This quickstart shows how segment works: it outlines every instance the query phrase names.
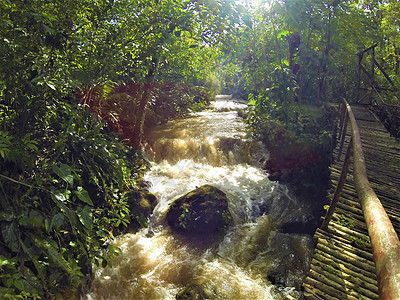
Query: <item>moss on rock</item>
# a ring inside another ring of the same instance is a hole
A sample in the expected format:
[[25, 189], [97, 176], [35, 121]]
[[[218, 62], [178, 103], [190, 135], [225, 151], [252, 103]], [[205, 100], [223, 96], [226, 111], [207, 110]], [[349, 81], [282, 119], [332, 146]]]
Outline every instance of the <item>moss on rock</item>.
[[220, 231], [226, 228], [232, 219], [228, 209], [228, 200], [224, 192], [210, 185], [204, 185], [175, 200], [172, 204], [167, 214], [167, 222], [173, 229], [182, 233], [191, 234], [196, 234], [211, 233]]

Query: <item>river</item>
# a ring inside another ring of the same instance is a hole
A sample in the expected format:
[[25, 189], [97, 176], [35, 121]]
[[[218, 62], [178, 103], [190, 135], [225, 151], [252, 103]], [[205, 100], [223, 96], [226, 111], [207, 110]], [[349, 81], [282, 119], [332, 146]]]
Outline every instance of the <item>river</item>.
[[[174, 299], [178, 291], [189, 286], [200, 286], [212, 299], [298, 299], [302, 279], [308, 269], [311, 255], [311, 239], [310, 235], [287, 233], [281, 230], [283, 225], [309, 214], [311, 209], [292, 195], [286, 186], [268, 179], [268, 175], [259, 167], [259, 162], [267, 153], [260, 142], [253, 141], [250, 134], [238, 112], [246, 109], [247, 105], [220, 95], [206, 111], [191, 114], [188, 118], [172, 121], [155, 129], [147, 135], [147, 153], [152, 159], [152, 166], [144, 178], [151, 183], [150, 191], [157, 196], [158, 202], [147, 228], [135, 234], [126, 234], [116, 239], [113, 244], [121, 249], [121, 254], [113, 260], [113, 267], [95, 269], [95, 275], [90, 292], [85, 299]], [[234, 222], [219, 240], [213, 243], [206, 237], [196, 241], [184, 240], [173, 234], [165, 223], [165, 216], [171, 202], [175, 199], [204, 184], [210, 184], [224, 191], [229, 199], [229, 209]]]

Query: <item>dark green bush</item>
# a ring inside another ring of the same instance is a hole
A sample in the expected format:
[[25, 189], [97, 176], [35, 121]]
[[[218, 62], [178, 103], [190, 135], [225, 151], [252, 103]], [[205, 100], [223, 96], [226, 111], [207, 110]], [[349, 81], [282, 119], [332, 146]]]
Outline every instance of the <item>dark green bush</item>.
[[107, 244], [108, 239], [128, 226], [133, 216], [129, 208], [127, 193], [143, 190], [142, 175], [147, 166], [139, 153], [126, 146], [85, 108], [76, 104], [76, 98], [68, 101], [55, 102], [30, 131], [21, 136], [16, 130], [3, 124], [8, 130], [0, 131], [0, 212], [0, 223], [1, 227], [0, 240], [0, 298], [46, 298], [62, 293], [68, 286], [76, 287], [85, 283], [86, 277], [91, 271], [92, 263], [105, 266], [109, 265], [111, 256], [118, 254], [118, 250]]

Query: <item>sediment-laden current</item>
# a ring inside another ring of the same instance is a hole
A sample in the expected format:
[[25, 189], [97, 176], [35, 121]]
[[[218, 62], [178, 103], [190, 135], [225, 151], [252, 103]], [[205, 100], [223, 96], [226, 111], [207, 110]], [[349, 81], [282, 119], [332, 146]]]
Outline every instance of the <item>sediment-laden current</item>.
[[[158, 203], [149, 222], [149, 227], [134, 234], [126, 234], [111, 242], [122, 251], [113, 261], [113, 267], [95, 269], [95, 276], [87, 299], [174, 299], [179, 291], [188, 287], [201, 287], [202, 293], [211, 299], [285, 299], [299, 296], [299, 287], [309, 264], [311, 236], [287, 233], [280, 229], [284, 225], [308, 215], [311, 209], [291, 195], [286, 186], [269, 180], [268, 175], [259, 167], [258, 162], [267, 153], [261, 143], [253, 141], [242, 119], [238, 115], [238, 110], [245, 110], [247, 106], [229, 98], [219, 96], [205, 112], [195, 113], [184, 119], [176, 120], [154, 129], [146, 137], [147, 143], [146, 152], [153, 160], [151, 169], [144, 178], [151, 183], [150, 191], [158, 197]], [[173, 234], [164, 220], [170, 203], [177, 198], [204, 184], [212, 185], [225, 192], [229, 199], [229, 208], [233, 221], [227, 231], [214, 243], [206, 236], [187, 241]]]

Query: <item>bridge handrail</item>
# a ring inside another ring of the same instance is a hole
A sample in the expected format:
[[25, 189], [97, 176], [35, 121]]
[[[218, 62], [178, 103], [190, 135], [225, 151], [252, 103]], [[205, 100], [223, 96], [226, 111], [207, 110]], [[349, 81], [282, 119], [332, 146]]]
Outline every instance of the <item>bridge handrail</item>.
[[328, 211], [320, 228], [326, 230], [334, 212], [342, 189], [346, 178], [351, 155], [353, 154], [353, 167], [354, 183], [359, 201], [361, 205], [368, 231], [373, 252], [378, 282], [379, 293], [381, 299], [400, 299], [400, 244], [399, 239], [389, 218], [379, 199], [368, 181], [364, 155], [358, 126], [350, 105], [345, 99], [342, 99], [342, 105], [339, 136], [340, 140], [340, 144], [338, 158], [340, 158], [341, 153], [347, 128], [348, 121], [351, 127], [351, 139], [349, 143], [339, 180]]

